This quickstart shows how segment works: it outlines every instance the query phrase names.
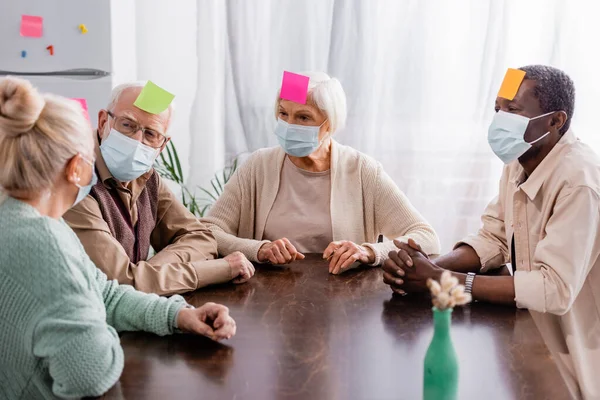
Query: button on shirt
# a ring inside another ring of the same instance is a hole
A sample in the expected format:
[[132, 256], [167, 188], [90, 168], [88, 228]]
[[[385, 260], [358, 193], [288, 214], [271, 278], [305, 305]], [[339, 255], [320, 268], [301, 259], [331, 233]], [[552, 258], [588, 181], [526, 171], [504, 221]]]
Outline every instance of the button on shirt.
[[[517, 307], [529, 309], [574, 398], [600, 399], [600, 312], [600, 159], [592, 149], [578, 140], [569, 130], [529, 177], [517, 161], [509, 164], [504, 169], [500, 183], [500, 194], [488, 206], [482, 217], [483, 226], [477, 235], [469, 236], [461, 242], [474, 248], [480, 258], [483, 272], [512, 261], [516, 266], [514, 281]], [[515, 235], [515, 260], [510, 260], [509, 240]]]

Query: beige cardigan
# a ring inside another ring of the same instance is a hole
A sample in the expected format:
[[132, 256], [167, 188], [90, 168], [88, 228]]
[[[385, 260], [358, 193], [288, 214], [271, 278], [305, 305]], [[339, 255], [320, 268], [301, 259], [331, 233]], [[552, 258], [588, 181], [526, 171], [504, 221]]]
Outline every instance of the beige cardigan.
[[[374, 251], [377, 260], [371, 265], [381, 265], [388, 257], [388, 253], [397, 247], [390, 241], [376, 243], [379, 235], [405, 241], [411, 237], [429, 254], [438, 254], [440, 250], [439, 240], [433, 229], [410, 203], [407, 198], [383, 170], [382, 165], [366, 155], [332, 140], [331, 165], [331, 222], [334, 241], [347, 240], [368, 246]], [[277, 196], [285, 153], [279, 146], [256, 151], [234, 174], [225, 187], [223, 193], [211, 209], [207, 217], [202, 220], [211, 230], [217, 241], [219, 253], [224, 256], [240, 250], [250, 261], [257, 261], [257, 254], [261, 246], [269, 241], [262, 240], [267, 218]], [[293, 244], [295, 238], [287, 237]]]

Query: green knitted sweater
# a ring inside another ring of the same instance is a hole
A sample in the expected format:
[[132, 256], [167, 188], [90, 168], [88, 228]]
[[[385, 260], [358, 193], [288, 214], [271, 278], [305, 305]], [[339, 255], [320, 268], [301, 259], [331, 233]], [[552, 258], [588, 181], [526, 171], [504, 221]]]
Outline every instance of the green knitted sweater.
[[145, 330], [160, 335], [173, 334], [177, 312], [186, 304], [181, 296], [174, 296], [168, 299], [152, 294], [141, 293], [128, 286], [109, 280], [89, 259], [75, 234], [64, 221], [41, 216], [33, 207], [9, 197], [0, 207], [0, 399], [73, 398], [102, 395], [118, 381], [124, 365], [124, 358], [117, 331]]

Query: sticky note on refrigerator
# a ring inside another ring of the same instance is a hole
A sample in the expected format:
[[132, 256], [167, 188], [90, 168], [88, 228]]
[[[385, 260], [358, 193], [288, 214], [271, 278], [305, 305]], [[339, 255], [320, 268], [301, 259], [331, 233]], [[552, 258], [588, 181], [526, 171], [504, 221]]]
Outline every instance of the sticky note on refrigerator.
[[83, 110], [87, 120], [90, 121], [88, 109], [87, 100], [84, 98], [72, 98], [72, 100], [79, 102]]
[[286, 71], [284, 71], [280, 95], [280, 98], [302, 104], [306, 104], [309, 81], [309, 77]]
[[525, 76], [526, 72], [521, 70], [509, 68], [506, 73], [498, 94], [498, 97], [504, 98], [508, 100], [513, 100]]
[[26, 37], [38, 37], [36, 38], [42, 37], [43, 29], [43, 18], [39, 16], [23, 15], [21, 17], [21, 23], [20, 32], [21, 36]]
[[152, 114], [159, 114], [168, 109], [175, 96], [169, 92], [163, 89], [152, 82], [148, 81], [135, 101], [134, 105], [142, 110]]

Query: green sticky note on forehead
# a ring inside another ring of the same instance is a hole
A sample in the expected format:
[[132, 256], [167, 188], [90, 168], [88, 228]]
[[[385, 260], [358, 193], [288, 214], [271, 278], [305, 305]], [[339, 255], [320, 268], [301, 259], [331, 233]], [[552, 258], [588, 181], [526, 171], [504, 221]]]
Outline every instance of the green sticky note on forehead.
[[159, 114], [168, 109], [175, 96], [152, 82], [148, 81], [135, 101], [134, 105], [142, 110], [152, 114]]

